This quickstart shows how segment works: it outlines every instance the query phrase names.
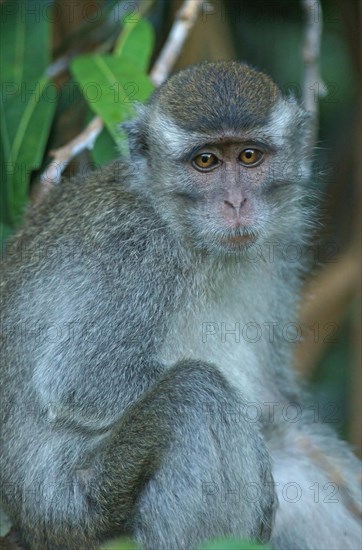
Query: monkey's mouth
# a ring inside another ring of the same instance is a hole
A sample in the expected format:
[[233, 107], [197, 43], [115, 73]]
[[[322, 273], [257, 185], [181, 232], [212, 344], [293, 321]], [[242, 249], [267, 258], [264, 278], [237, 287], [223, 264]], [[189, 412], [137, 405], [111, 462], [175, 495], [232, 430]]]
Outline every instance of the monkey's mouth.
[[255, 237], [251, 235], [236, 235], [238, 236], [233, 236], [225, 238], [224, 241], [231, 244], [246, 244], [255, 242]]
[[243, 234], [238, 234], [223, 236], [222, 241], [224, 244], [229, 245], [235, 246], [246, 245], [255, 243], [256, 239], [256, 235], [250, 233], [247, 233]]

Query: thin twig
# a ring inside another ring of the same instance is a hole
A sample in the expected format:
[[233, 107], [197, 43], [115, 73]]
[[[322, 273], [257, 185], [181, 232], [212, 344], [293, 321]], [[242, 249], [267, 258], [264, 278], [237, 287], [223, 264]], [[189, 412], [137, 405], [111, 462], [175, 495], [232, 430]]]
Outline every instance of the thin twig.
[[82, 151], [86, 149], [92, 149], [96, 139], [102, 130], [103, 124], [101, 118], [97, 116], [92, 120], [82, 132], [67, 144], [60, 148], [50, 152], [50, 155], [54, 158], [42, 174], [40, 179], [42, 188], [41, 191], [41, 195], [47, 192], [55, 184], [60, 182], [62, 173], [71, 160]]
[[180, 53], [185, 41], [196, 21], [200, 11], [204, 3], [204, 0], [186, 0], [176, 14], [176, 17], [167, 40], [150, 74], [151, 79], [156, 86], [160, 86], [167, 78], [171, 67], [173, 67]]
[[[178, 56], [187, 37], [196, 20], [204, 0], [186, 0], [177, 13], [175, 21], [172, 27], [168, 38], [150, 74], [151, 79], [156, 85], [160, 85], [167, 77], [176, 61]], [[41, 189], [36, 200], [38, 200], [54, 185], [59, 183], [61, 179], [61, 175], [71, 160], [82, 151], [93, 147], [96, 139], [103, 128], [103, 121], [97, 116], [91, 121], [83, 131], [66, 145], [51, 152], [53, 159], [41, 176]]]
[[304, 42], [302, 52], [302, 57], [304, 65], [303, 94], [303, 101], [305, 109], [311, 114], [309, 147], [311, 151], [315, 145], [318, 131], [318, 113], [319, 115], [318, 102], [319, 98], [326, 95], [327, 89], [319, 73], [319, 63], [321, 42], [322, 30], [322, 10], [319, 0], [302, 0], [302, 7], [305, 13], [306, 18]]

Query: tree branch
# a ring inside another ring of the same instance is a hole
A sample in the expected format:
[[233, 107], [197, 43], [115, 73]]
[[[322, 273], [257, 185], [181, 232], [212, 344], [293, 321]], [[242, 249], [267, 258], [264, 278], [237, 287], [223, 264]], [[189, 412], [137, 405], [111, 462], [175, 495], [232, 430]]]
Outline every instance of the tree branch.
[[167, 78], [171, 68], [173, 67], [190, 32], [196, 21], [203, 4], [205, 4], [204, 0], [186, 0], [176, 14], [176, 17], [167, 40], [150, 74], [151, 79], [156, 86], [161, 85]]
[[302, 57], [304, 65], [303, 92], [303, 103], [306, 110], [311, 114], [309, 148], [309, 152], [311, 152], [316, 142], [318, 130], [318, 117], [319, 113], [318, 102], [319, 97], [324, 97], [327, 93], [327, 89], [319, 73], [319, 64], [322, 29], [322, 8], [319, 0], [301, 0], [303, 10], [304, 10], [306, 19], [304, 40], [302, 51]]
[[100, 117], [95, 117], [79, 135], [64, 146], [48, 153], [54, 158], [42, 174], [40, 179], [41, 183], [41, 195], [46, 192], [55, 184], [60, 182], [62, 173], [71, 160], [73, 158], [82, 151], [86, 149], [92, 149], [95, 141], [103, 127], [103, 123]]

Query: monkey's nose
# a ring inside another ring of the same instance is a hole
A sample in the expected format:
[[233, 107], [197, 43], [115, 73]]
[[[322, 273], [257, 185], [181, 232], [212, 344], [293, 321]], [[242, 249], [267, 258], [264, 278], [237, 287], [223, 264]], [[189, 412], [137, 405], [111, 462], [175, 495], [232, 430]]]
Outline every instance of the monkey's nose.
[[241, 197], [242, 198], [234, 199], [224, 200], [224, 204], [229, 208], [230, 208], [237, 211], [235, 212], [239, 213], [240, 210], [247, 201], [247, 198]]
[[227, 199], [223, 199], [222, 207], [223, 211], [224, 218], [226, 223], [229, 227], [239, 227], [251, 213], [251, 202], [239, 192], [239, 193], [228, 194]]

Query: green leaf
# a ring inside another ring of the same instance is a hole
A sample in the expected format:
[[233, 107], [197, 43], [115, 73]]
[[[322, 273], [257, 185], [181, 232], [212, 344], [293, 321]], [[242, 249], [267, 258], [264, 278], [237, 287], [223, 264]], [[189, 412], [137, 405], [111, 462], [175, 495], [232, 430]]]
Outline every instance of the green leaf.
[[122, 31], [114, 49], [114, 55], [96, 55], [80, 56], [73, 61], [71, 69], [91, 110], [102, 118], [106, 127], [99, 136], [92, 151], [92, 157], [98, 165], [111, 161], [119, 155], [119, 150], [126, 151], [125, 138], [118, 125], [133, 116], [133, 101], [144, 102], [152, 92], [154, 88], [150, 80], [146, 74], [155, 41], [153, 26], [147, 21], [141, 18], [137, 20], [130, 19], [126, 16], [123, 21], [124, 25]]
[[0, 222], [0, 248], [1, 248], [5, 241], [10, 235], [12, 231], [12, 229], [8, 226], [7, 225]]
[[[93, 147], [90, 152], [96, 168], [112, 161], [119, 157], [119, 150], [117, 149], [117, 145], [115, 141], [112, 137], [107, 128], [103, 128], [96, 140]], [[86, 125], [93, 119], [93, 113], [89, 110], [88, 114], [86, 118]]]
[[146, 19], [140, 19], [137, 21], [129, 21], [126, 16], [124, 19], [124, 25], [114, 49], [114, 56], [119, 57], [127, 64], [136, 68], [141, 72], [147, 73], [155, 41], [154, 31], [152, 26]]
[[21, 220], [28, 193], [28, 187], [31, 171], [40, 167], [55, 108], [55, 102], [47, 99], [53, 91], [47, 78], [43, 76], [34, 86], [26, 102], [22, 102], [20, 98], [13, 98], [14, 118], [21, 114], [12, 140], [7, 142], [6, 136], [9, 135], [8, 126], [12, 122], [11, 110], [7, 110], [7, 116], [3, 114], [0, 129], [0, 133], [2, 140], [2, 149], [4, 161], [2, 168], [4, 177], [1, 190], [2, 196], [5, 200], [6, 210], [0, 209], [1, 218], [11, 225], [15, 225]]
[[271, 550], [269, 546], [262, 545], [258, 543], [244, 540], [230, 539], [220, 539], [216, 540], [210, 541], [200, 547], [200, 550], [267, 550]]
[[109, 55], [95, 55], [91, 56], [81, 56], [73, 61], [71, 69], [81, 88], [90, 108], [102, 118], [111, 135], [118, 145], [122, 147], [122, 136], [118, 127], [119, 123], [132, 117], [133, 113], [133, 101], [144, 102], [153, 91], [153, 85], [146, 75], [120, 59]]
[[101, 166], [110, 162], [115, 159], [119, 156], [119, 152], [115, 141], [107, 129], [103, 128], [95, 143], [91, 153], [92, 158], [97, 166]]
[[50, 42], [49, 23], [46, 17], [41, 17], [34, 25], [34, 3], [30, 0], [20, 0], [16, 2], [5, 2], [0, 7], [0, 62], [1, 66], [0, 83], [2, 96], [0, 106], [0, 136], [1, 170], [2, 176], [0, 184], [0, 221], [12, 227], [20, 221], [27, 198], [30, 175], [32, 170], [40, 167], [56, 104], [55, 88], [43, 74], [50, 61], [49, 46]]
[[123, 538], [121, 539], [117, 539], [109, 542], [104, 545], [102, 545], [100, 550], [137, 550], [137, 547], [134, 542], [129, 539]]
[[[50, 61], [49, 48], [48, 49], [50, 28], [46, 16], [46, 10], [40, 11], [40, 4], [34, 5], [34, 0], [20, 0], [13, 2], [4, 2], [0, 7], [0, 31], [1, 81], [9, 85], [8, 90], [17, 88], [18, 90], [23, 86], [25, 93], [27, 83], [36, 81], [43, 73]], [[50, 5], [51, 2], [44, 1], [43, 6]]]

